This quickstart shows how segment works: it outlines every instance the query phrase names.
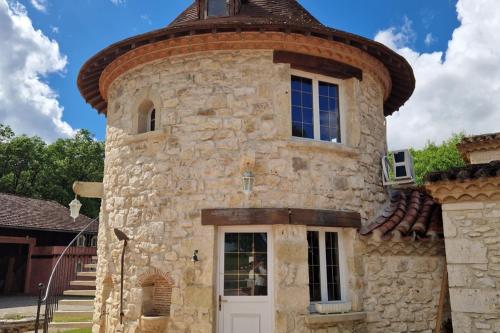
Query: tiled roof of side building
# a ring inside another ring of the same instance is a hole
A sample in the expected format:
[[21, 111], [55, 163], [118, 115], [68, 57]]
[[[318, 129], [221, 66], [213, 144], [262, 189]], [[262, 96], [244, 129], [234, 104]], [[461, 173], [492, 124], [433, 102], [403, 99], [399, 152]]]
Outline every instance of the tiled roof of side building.
[[373, 220], [362, 227], [360, 231], [361, 235], [366, 236], [371, 235], [381, 240], [401, 239], [416, 240], [437, 239], [443, 237], [443, 226], [441, 208], [428, 194], [418, 189], [412, 189], [410, 190], [400, 190], [392, 192], [390, 201], [385, 207], [382, 213]]
[[466, 162], [470, 163], [469, 153], [476, 151], [483, 151], [495, 149], [496, 150], [500, 149], [500, 133], [492, 133], [490, 134], [486, 134], [467, 137], [463, 138], [461, 142], [457, 146], [458, 149], [462, 157]]
[[[48, 231], [68, 232], [77, 233], [83, 230], [92, 220], [88, 216], [80, 215], [75, 221], [71, 218], [69, 209], [60, 204], [55, 202], [17, 196], [15, 195], [0, 193], [0, 228], [7, 228]], [[97, 233], [98, 226], [96, 222], [89, 228], [88, 233]]]
[[496, 177], [500, 176], [500, 161], [495, 161], [485, 164], [474, 164], [468, 165], [464, 167], [458, 168], [454, 168], [446, 171], [438, 172], [434, 172], [429, 174], [425, 177], [425, 181], [429, 183], [433, 183], [441, 181], [461, 181], [492, 177]]

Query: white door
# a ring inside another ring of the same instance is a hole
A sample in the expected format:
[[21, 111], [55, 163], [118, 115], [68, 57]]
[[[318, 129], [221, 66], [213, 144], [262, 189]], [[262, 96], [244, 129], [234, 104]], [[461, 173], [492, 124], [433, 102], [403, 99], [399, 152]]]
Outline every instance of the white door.
[[218, 307], [219, 316], [218, 333], [273, 333], [272, 290], [272, 252], [270, 230], [263, 228], [230, 228], [221, 229], [219, 236], [219, 248]]

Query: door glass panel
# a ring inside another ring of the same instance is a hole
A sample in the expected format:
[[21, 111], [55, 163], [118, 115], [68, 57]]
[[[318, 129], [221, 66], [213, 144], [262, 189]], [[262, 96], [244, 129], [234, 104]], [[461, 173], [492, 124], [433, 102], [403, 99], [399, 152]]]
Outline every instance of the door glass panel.
[[267, 233], [226, 233], [224, 239], [224, 296], [267, 296], [268, 292], [268, 281], [267, 272], [268, 268], [267, 247]]

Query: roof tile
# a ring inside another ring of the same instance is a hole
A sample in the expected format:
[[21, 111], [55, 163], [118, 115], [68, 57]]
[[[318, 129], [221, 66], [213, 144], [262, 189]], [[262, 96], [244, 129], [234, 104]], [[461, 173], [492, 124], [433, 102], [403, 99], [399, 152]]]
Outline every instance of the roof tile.
[[[15, 195], [0, 193], [0, 227], [21, 229], [54, 231], [69, 232], [79, 232], [93, 220], [88, 217], [81, 214], [75, 221], [71, 218], [69, 209], [55, 202], [17, 196]], [[90, 227], [89, 232], [97, 233], [97, 223]]]

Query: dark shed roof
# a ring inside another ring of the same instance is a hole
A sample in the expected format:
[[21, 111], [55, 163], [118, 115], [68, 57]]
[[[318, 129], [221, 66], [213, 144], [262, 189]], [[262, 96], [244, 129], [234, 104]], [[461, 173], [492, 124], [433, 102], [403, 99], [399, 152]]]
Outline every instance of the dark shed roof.
[[465, 167], [457, 168], [453, 168], [449, 170], [440, 172], [435, 172], [428, 174], [425, 178], [425, 182], [432, 183], [442, 181], [461, 181], [477, 179], [484, 178], [496, 177], [500, 177], [500, 161], [494, 161], [489, 163], [483, 164], [476, 164], [466, 165]]
[[295, 0], [242, 0], [239, 12], [232, 16], [220, 18], [200, 19], [198, 12], [198, 2], [193, 3], [167, 27], [121, 41], [110, 46], [95, 55], [84, 64], [78, 76], [78, 87], [85, 100], [101, 113], [107, 113], [107, 103], [101, 95], [99, 89], [99, 78], [106, 67], [117, 58], [138, 47], [166, 40], [184, 36], [223, 32], [256, 31], [269, 31], [301, 34], [331, 40], [357, 48], [381, 61], [389, 71], [392, 81], [392, 90], [384, 106], [384, 114], [389, 115], [398, 110], [411, 96], [415, 87], [415, 80], [412, 68], [404, 58], [384, 45], [366, 38], [324, 26]]
[[[0, 193], [0, 227], [19, 229], [65, 232], [79, 233], [93, 220], [81, 214], [75, 221], [71, 218], [69, 209], [55, 202], [17, 196], [8, 194]], [[97, 233], [97, 225], [96, 223], [88, 229], [88, 233]]]

